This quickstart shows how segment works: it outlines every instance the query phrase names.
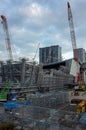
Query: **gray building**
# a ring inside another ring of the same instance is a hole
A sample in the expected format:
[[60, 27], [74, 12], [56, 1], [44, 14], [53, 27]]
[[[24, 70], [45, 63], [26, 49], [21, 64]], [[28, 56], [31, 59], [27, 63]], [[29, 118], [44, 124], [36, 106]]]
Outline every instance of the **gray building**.
[[86, 51], [85, 53], [85, 63], [86, 61]]
[[61, 48], [59, 45], [55, 45], [53, 46], [41, 48], [39, 48], [39, 63], [47, 64], [51, 63], [55, 63], [60, 62], [62, 61], [62, 57]]
[[81, 63], [85, 63], [86, 62], [86, 58], [85, 49], [81, 48], [79, 48], [77, 49], [78, 53], [78, 56], [79, 60]]

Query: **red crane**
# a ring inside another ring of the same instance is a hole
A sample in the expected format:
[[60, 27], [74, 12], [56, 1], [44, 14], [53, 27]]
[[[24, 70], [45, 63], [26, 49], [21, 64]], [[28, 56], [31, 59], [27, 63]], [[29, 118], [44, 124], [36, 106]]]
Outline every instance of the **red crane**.
[[[68, 18], [70, 30], [71, 39], [72, 43], [73, 52], [74, 58], [76, 62], [79, 62], [78, 55], [77, 47], [76, 44], [76, 40], [74, 28], [73, 19], [71, 8], [70, 4], [71, 3], [67, 2], [68, 12]], [[82, 86], [82, 82], [80, 73], [78, 71], [77, 74], [77, 82], [79, 86]]]
[[8, 26], [6, 18], [4, 15], [1, 15], [2, 22], [5, 33], [6, 43], [6, 47], [8, 51], [9, 59], [11, 62], [13, 60], [12, 53], [11, 45], [10, 40], [8, 29]]
[[70, 30], [71, 38], [73, 51], [74, 58], [77, 62], [78, 60], [78, 55], [76, 43], [75, 31], [74, 30], [73, 18], [71, 10], [70, 3], [69, 2], [67, 3], [68, 9], [68, 18]]

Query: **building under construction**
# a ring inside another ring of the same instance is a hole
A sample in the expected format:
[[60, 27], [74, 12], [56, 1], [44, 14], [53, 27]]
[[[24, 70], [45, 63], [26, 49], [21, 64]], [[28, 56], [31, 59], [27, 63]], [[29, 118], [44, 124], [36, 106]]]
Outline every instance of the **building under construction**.
[[[74, 76], [70, 74], [71, 70], [71, 64], [73, 60], [70, 60], [55, 64], [51, 64], [47, 66], [47, 65], [45, 66], [34, 63], [36, 62], [31, 62], [24, 60], [26, 59], [22, 59], [19, 61], [11, 63], [13, 62], [9, 62], [5, 63], [1, 62], [0, 65], [1, 63], [0, 72], [0, 83], [2, 87], [5, 84], [6, 80], [9, 80], [11, 85], [11, 90], [13, 90], [16, 94], [17, 92], [24, 93], [34, 93], [39, 91], [40, 92], [54, 91], [58, 91], [64, 89], [65, 89], [66, 85], [69, 84], [73, 84], [74, 82]], [[68, 68], [67, 66], [69, 66], [69, 70]]]
[[[18, 126], [22, 126], [25, 130], [85, 130], [86, 128], [86, 115], [82, 115], [82, 113], [86, 111], [85, 110], [86, 106], [82, 105], [80, 109], [80, 113], [77, 112], [78, 103], [76, 103], [72, 104], [71, 100], [72, 98], [72, 101], [76, 100], [80, 102], [82, 101], [80, 100], [85, 100], [86, 102], [86, 90], [79, 92], [79, 95], [74, 95], [70, 92], [77, 92], [73, 89], [76, 84], [80, 85], [81, 81], [86, 84], [85, 77], [86, 79], [86, 64], [81, 65], [78, 59], [75, 36], [71, 10], [69, 2], [68, 3], [68, 17], [70, 28], [71, 37], [72, 41], [74, 57], [73, 59], [63, 61], [59, 60], [62, 62], [56, 62], [43, 65], [44, 64], [37, 64], [33, 61], [29, 61], [23, 58], [21, 60], [17, 61], [13, 61], [8, 30], [7, 22], [5, 17], [3, 15], [1, 16], [3, 24], [6, 33], [8, 52], [9, 50], [9, 58], [10, 60], [6, 62], [1, 61], [0, 64], [0, 89], [4, 90], [2, 94], [7, 90], [3, 89], [7, 80], [9, 80], [10, 84], [10, 91], [15, 93], [17, 97], [19, 95], [26, 94], [26, 99], [30, 99], [30, 105], [28, 105], [22, 104], [24, 105], [17, 104], [17, 109], [13, 108], [11, 109], [12, 114], [8, 113], [7, 113], [1, 109], [0, 110], [0, 115], [1, 113], [0, 120], [1, 122], [12, 121]], [[51, 54], [51, 50], [47, 53]], [[81, 80], [80, 77], [78, 76], [83, 76]], [[78, 77], [78, 82], [77, 81], [77, 75]]]

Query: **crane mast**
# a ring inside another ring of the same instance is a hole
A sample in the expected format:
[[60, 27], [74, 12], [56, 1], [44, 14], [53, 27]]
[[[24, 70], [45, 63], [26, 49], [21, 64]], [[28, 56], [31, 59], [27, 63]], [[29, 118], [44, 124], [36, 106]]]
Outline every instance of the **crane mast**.
[[[73, 54], [75, 61], [79, 62], [78, 55], [77, 47], [76, 44], [76, 40], [74, 28], [73, 19], [71, 8], [70, 4], [71, 3], [67, 2], [68, 12], [68, 18], [70, 30], [71, 40], [72, 42]], [[77, 72], [76, 76], [77, 78], [77, 82], [80, 88], [82, 86], [82, 82], [80, 72]], [[78, 66], [77, 65], [77, 67], [78, 67]]]
[[72, 43], [73, 52], [73, 56], [76, 61], [78, 61], [78, 55], [76, 43], [75, 33], [74, 29], [73, 18], [70, 4], [71, 3], [67, 2], [68, 10], [68, 18], [70, 30], [71, 39]]
[[2, 22], [5, 33], [6, 41], [6, 49], [8, 50], [9, 60], [12, 61], [13, 60], [11, 46], [10, 39], [8, 30], [8, 26], [6, 18], [4, 15], [1, 15]]

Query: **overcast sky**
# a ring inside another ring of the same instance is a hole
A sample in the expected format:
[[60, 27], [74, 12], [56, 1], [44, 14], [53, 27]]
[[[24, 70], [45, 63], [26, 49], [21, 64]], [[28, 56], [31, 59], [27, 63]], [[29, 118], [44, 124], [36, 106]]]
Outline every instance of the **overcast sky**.
[[[36, 60], [40, 59], [39, 58], [39, 51], [37, 51], [37, 47], [38, 48], [55, 45], [59, 45], [62, 49], [62, 53], [63, 59], [73, 58], [72, 50], [72, 46], [71, 42], [69, 25], [68, 20], [67, 1], [68, 0], [0, 0], [0, 14], [5, 16], [7, 19], [9, 32], [13, 56], [14, 59], [19, 59], [17, 58], [23, 57], [31, 59], [36, 55]], [[69, 0], [72, 9], [73, 19], [75, 31], [76, 36], [77, 48], [82, 48], [86, 49], [86, 42], [85, 44], [86, 36], [86, 0]], [[0, 24], [0, 60], [8, 59], [8, 53], [6, 49], [5, 33], [4, 32], [2, 24]]]

